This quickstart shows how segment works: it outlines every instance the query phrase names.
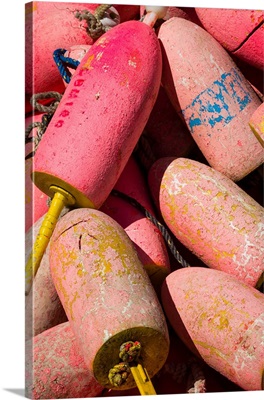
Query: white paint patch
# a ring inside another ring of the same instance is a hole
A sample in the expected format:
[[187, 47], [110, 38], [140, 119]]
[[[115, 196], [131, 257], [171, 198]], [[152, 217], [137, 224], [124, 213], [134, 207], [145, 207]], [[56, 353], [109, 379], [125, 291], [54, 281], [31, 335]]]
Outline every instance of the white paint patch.
[[135, 68], [136, 68], [137, 65], [135, 61], [132, 61], [131, 58], [128, 62], [129, 66], [131, 66]]

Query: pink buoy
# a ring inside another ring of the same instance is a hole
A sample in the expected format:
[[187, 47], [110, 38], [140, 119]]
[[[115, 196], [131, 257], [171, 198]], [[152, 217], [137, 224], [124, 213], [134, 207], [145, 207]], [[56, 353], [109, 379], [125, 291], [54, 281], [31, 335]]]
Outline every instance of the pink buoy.
[[[158, 292], [164, 279], [170, 271], [170, 262], [165, 243], [162, 235], [159, 230], [146, 216], [143, 212], [134, 205], [130, 204], [128, 200], [118, 196], [111, 194], [99, 209], [103, 212], [108, 215], [121, 225], [133, 243], [137, 251], [138, 257], [146, 270], [153, 285]], [[134, 157], [130, 158], [114, 188], [116, 190], [134, 199], [155, 217], [155, 213], [152, 206], [145, 180]]]
[[[49, 244], [43, 256], [37, 275], [34, 280], [34, 284], [28, 296], [25, 297], [25, 339], [27, 340], [63, 322], [67, 321], [67, 318], [53, 283], [50, 272], [49, 255]], [[25, 258], [27, 261], [32, 249], [32, 243], [34, 242], [44, 217], [45, 217], [45, 213], [40, 219], [36, 221], [32, 227], [27, 230], [25, 237]], [[63, 215], [66, 211], [66, 209], [60, 214]]]
[[153, 287], [143, 266], [139, 260], [134, 246], [122, 227], [114, 220], [102, 212], [89, 208], [79, 208], [69, 212], [58, 221], [50, 242], [50, 264], [52, 279], [83, 355], [86, 365], [100, 384], [106, 388], [124, 390], [137, 387], [131, 373], [117, 388], [109, 377], [110, 372], [120, 361], [119, 353], [121, 345], [129, 341], [140, 342], [142, 349], [140, 355], [142, 363], [151, 378], [161, 368], [165, 361], [168, 353], [169, 341], [166, 322], [159, 302]]
[[227, 272], [243, 282], [252, 286], [256, 285], [264, 270], [264, 252], [262, 234], [263, 234], [264, 218], [263, 207], [252, 198], [236, 184], [224, 175], [210, 167], [194, 160], [181, 158], [175, 159], [168, 158], [159, 160], [155, 163], [149, 173], [149, 186], [154, 188], [154, 197], [158, 198], [160, 210], [167, 226], [180, 241], [209, 267]]
[[39, 334], [31, 340], [27, 340], [25, 346], [25, 352], [26, 356], [25, 365], [26, 391], [26, 397], [34, 399], [58, 399], [95, 397], [101, 395], [103, 388], [94, 378], [87, 367], [77, 344], [77, 341], [68, 322], [64, 322]]
[[174, 330], [192, 352], [203, 359], [206, 363], [245, 390], [263, 390], [264, 350], [263, 336], [264, 322], [264, 294], [248, 285], [242, 283], [233, 276], [224, 272], [200, 267], [192, 267], [175, 271], [166, 278], [162, 287], [162, 303], [167, 317]]
[[238, 9], [225, 9], [195, 8], [197, 14], [204, 28], [226, 49], [235, 56], [260, 69], [264, 69], [264, 15], [262, 10], [252, 10], [248, 9], [244, 10]]
[[263, 148], [264, 146], [264, 103], [262, 103], [254, 112], [251, 117], [249, 121], [249, 125], [253, 132], [256, 137], [262, 146]]
[[64, 189], [75, 198], [76, 206], [93, 207], [99, 208], [107, 197], [120, 175], [134, 148], [143, 130], [156, 99], [160, 85], [161, 73], [161, 54], [159, 42], [153, 30], [148, 26], [138, 21], [127, 21], [112, 28], [97, 40], [83, 58], [65, 91], [62, 99], [54, 114], [36, 153], [33, 175], [35, 184], [45, 193], [52, 196], [51, 185]]
[[173, 17], [161, 25], [158, 36], [161, 42], [163, 53], [163, 67], [162, 82], [172, 103], [178, 112], [184, 119], [195, 141], [210, 165], [233, 180], [238, 181], [262, 164], [264, 160], [264, 154], [260, 144], [253, 134], [248, 125], [249, 118], [261, 102], [259, 98], [225, 49], [208, 32], [192, 22], [182, 18]]

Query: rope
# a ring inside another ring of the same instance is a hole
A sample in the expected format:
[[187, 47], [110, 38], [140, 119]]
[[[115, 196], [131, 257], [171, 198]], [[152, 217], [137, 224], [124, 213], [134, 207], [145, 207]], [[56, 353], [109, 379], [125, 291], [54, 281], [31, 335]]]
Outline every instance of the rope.
[[136, 361], [138, 358], [140, 354], [141, 349], [141, 345], [140, 342], [136, 341], [135, 342], [129, 341], [124, 343], [123, 343], [120, 348], [119, 358], [124, 362], [128, 362]]
[[148, 220], [149, 220], [158, 228], [161, 233], [171, 252], [178, 262], [184, 267], [190, 267], [190, 264], [187, 263], [180, 254], [176, 248], [168, 231], [149, 211], [133, 198], [124, 193], [121, 192], [116, 190], [112, 190], [111, 194], [115, 196], [119, 197], [127, 201], [133, 206], [140, 210], [145, 216]]
[[150, 171], [149, 170], [156, 160], [156, 158], [151, 147], [149, 140], [146, 135], [146, 134], [143, 133], [140, 137], [140, 138], [136, 146], [134, 151], [137, 155], [138, 157], [140, 162], [146, 171]]
[[[63, 95], [57, 92], [51, 91], [49, 92], [45, 92], [37, 94], [32, 95], [30, 102], [32, 106], [33, 109], [35, 109], [40, 112], [54, 113]], [[50, 106], [45, 106], [37, 102], [42, 99], [54, 99], [56, 100], [49, 105]]]
[[120, 346], [119, 353], [119, 357], [123, 362], [119, 363], [109, 370], [108, 378], [111, 384], [116, 387], [120, 386], [125, 383], [130, 373], [129, 363], [136, 362], [140, 354], [141, 349], [141, 345], [139, 341], [132, 342], [134, 341], [129, 341], [124, 343]]
[[118, 387], [125, 383], [127, 379], [130, 372], [130, 369], [128, 364], [124, 362], [123, 362], [116, 365], [111, 369], [110, 370], [108, 376], [110, 382], [113, 386]]
[[75, 17], [80, 21], [84, 20], [87, 22], [87, 26], [86, 31], [91, 38], [95, 40], [97, 39], [109, 29], [109, 28], [105, 27], [100, 20], [103, 18], [104, 14], [112, 5], [106, 5], [102, 4], [96, 8], [94, 15], [90, 12], [88, 10], [78, 11], [75, 13]]
[[70, 82], [72, 74], [71, 73], [68, 68], [71, 68], [76, 69], [80, 63], [78, 60], [75, 60], [69, 57], [64, 57], [64, 55], [66, 51], [66, 49], [59, 48], [61, 49], [56, 49], [53, 53], [53, 58], [59, 70], [60, 74], [63, 79], [67, 84]]
[[[33, 147], [33, 151], [26, 156], [25, 159], [26, 160], [34, 156], [41, 140], [43, 135], [44, 134], [53, 115], [56, 110], [59, 103], [62, 97], [60, 93], [50, 91], [52, 92], [47, 92], [36, 94], [31, 97], [30, 102], [33, 108], [41, 112], [47, 112], [42, 117], [41, 122], [36, 122], [38, 121], [32, 123], [26, 128], [25, 133], [25, 144], [33, 142], [34, 146]], [[47, 99], [52, 98], [56, 100], [48, 106], [44, 106], [37, 102], [40, 99]], [[34, 137], [30, 137], [31, 132], [35, 128], [37, 128], [37, 135]]]

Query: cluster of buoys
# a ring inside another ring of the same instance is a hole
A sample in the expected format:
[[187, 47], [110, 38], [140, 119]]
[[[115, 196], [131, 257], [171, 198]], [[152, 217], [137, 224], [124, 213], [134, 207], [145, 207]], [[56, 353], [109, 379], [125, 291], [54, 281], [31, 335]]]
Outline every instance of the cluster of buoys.
[[28, 397], [36, 399], [76, 398], [164, 394], [263, 390], [264, 358], [264, 302], [263, 285], [264, 263], [264, 211], [262, 199], [264, 149], [264, 123], [263, 90], [257, 79], [263, 72], [264, 24], [262, 11], [48, 2], [26, 4], [26, 31], [32, 39], [26, 42], [26, 145], [25, 149], [26, 197], [25, 242], [26, 260], [26, 391]]

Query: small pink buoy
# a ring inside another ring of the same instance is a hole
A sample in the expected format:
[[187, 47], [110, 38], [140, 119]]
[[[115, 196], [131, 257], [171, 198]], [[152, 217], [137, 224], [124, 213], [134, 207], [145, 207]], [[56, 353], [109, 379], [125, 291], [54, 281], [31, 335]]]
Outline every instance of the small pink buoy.
[[167, 317], [174, 330], [192, 352], [203, 359], [211, 367], [245, 390], [263, 390], [264, 350], [263, 336], [264, 326], [264, 294], [252, 287], [241, 282], [234, 277], [224, 272], [200, 267], [192, 267], [175, 271], [166, 278], [162, 287], [162, 303]]
[[25, 346], [25, 352], [26, 356], [25, 365], [26, 391], [26, 397], [34, 399], [58, 399], [95, 397], [100, 396], [104, 388], [96, 381], [87, 367], [77, 344], [77, 341], [68, 322], [64, 322], [39, 334], [31, 340], [27, 340]]
[[[34, 280], [34, 285], [28, 296], [25, 297], [25, 339], [27, 340], [63, 322], [67, 321], [66, 315], [59, 298], [51, 277], [49, 259], [49, 244], [43, 256], [37, 275]], [[35, 240], [45, 214], [35, 222], [34, 225], [29, 228], [25, 235], [25, 258], [27, 261], [32, 249], [32, 244]]]
[[165, 222], [174, 235], [190, 250], [208, 266], [212, 268], [224, 271], [234, 276], [241, 281], [255, 287], [264, 270], [264, 250], [262, 236], [264, 224], [264, 208], [252, 198], [236, 184], [224, 175], [210, 167], [194, 160], [183, 158], [174, 159], [166, 158], [157, 161], [152, 167], [149, 173], [149, 185], [157, 202]]
[[163, 23], [159, 30], [158, 36], [162, 46], [163, 56], [163, 65], [162, 82], [172, 103], [178, 112], [184, 119], [195, 141], [209, 164], [214, 168], [235, 181], [240, 180], [264, 162], [264, 155], [262, 147], [251, 131], [248, 125], [249, 118], [261, 102], [259, 98], [225, 49], [208, 32], [192, 22], [182, 18], [174, 17]]
[[[159, 230], [146, 216], [143, 212], [134, 205], [130, 204], [128, 200], [111, 193], [101, 207], [100, 210], [112, 218], [121, 225], [135, 246], [140, 260], [146, 270], [155, 289], [159, 292], [163, 281], [170, 271], [170, 261], [164, 240]], [[155, 217], [155, 213], [152, 206], [145, 180], [134, 157], [130, 158], [114, 188], [114, 189], [134, 199]]]

